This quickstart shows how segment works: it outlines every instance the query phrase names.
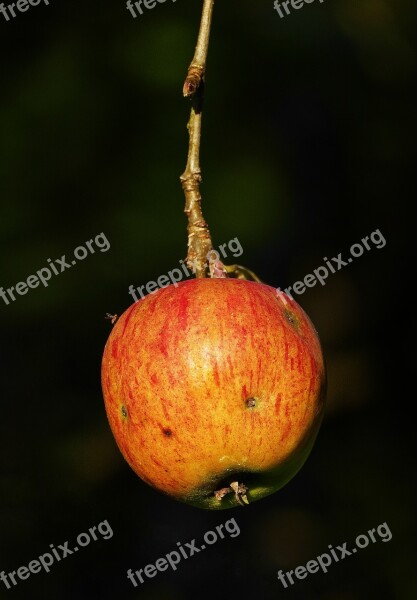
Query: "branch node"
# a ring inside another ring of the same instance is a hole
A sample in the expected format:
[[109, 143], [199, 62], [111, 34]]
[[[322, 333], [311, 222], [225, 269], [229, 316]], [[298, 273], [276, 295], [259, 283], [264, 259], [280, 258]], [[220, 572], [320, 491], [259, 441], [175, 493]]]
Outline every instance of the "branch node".
[[203, 66], [191, 64], [189, 68], [185, 82], [183, 88], [183, 93], [184, 97], [189, 98], [193, 97], [199, 89], [202, 83], [204, 78], [204, 74], [205, 70]]

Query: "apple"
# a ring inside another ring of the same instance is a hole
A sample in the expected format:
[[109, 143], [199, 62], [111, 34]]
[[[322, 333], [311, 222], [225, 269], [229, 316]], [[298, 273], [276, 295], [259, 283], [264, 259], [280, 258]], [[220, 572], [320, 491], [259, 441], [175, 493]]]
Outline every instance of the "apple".
[[125, 459], [143, 481], [178, 500], [206, 509], [223, 509], [250, 503], [274, 492], [287, 483], [303, 465], [313, 445], [323, 414], [326, 382], [324, 362], [317, 334], [308, 317], [294, 300], [282, 292], [264, 284], [238, 279], [202, 278], [171, 285], [150, 294], [129, 307], [116, 323], [106, 343], [102, 363], [102, 386], [108, 420], [117, 443]]

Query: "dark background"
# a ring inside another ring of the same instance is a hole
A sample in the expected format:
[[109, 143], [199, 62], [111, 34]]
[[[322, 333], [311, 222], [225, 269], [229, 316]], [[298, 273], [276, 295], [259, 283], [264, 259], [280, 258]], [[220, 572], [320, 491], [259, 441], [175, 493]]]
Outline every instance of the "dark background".
[[[103, 231], [112, 245], [107, 253], [95, 252], [75, 267], [6, 306], [0, 298], [1, 339], [0, 490], [0, 571], [14, 571], [56, 546], [107, 519], [115, 533], [112, 539], [95, 543], [8, 591], [0, 581], [0, 598], [87, 599], [291, 598], [329, 600], [416, 599], [415, 434], [411, 409], [415, 402], [410, 366], [415, 363], [414, 297], [410, 288], [415, 275], [414, 224], [409, 214], [415, 102], [412, 92], [416, 70], [416, 9], [411, 0], [317, 0], [281, 20], [270, 1], [216, 2], [208, 68], [202, 152], [204, 212], [217, 246], [237, 236], [245, 251], [239, 262], [254, 270], [266, 283], [284, 288], [324, 263], [379, 227], [388, 244], [381, 250], [374, 248], [320, 285], [295, 298], [311, 317], [321, 337], [329, 378], [327, 414], [312, 454], [301, 472], [280, 492], [246, 508], [222, 512], [208, 512], [177, 503], [146, 486], [125, 463], [108, 428], [100, 386], [100, 360], [112, 324], [104, 319], [106, 312], [121, 314], [131, 302], [128, 285], [142, 285], [175, 267], [186, 254], [186, 225], [179, 176], [185, 167], [189, 105], [181, 96], [182, 83], [195, 46], [201, 3], [189, 0], [167, 1], [134, 20], [121, 0], [108, 3], [52, 0], [6, 22], [0, 14], [1, 83], [0, 140], [0, 285], [8, 289], [46, 265], [47, 258], [57, 259]], [[328, 544], [354, 543], [356, 536], [386, 521], [393, 535], [391, 542], [373, 544], [330, 568], [328, 574], [315, 574], [285, 590], [276, 577], [278, 569], [291, 570], [326, 551]], [[135, 589], [126, 577], [127, 568], [137, 570], [219, 524], [234, 517], [241, 530], [240, 537], [226, 539]]]

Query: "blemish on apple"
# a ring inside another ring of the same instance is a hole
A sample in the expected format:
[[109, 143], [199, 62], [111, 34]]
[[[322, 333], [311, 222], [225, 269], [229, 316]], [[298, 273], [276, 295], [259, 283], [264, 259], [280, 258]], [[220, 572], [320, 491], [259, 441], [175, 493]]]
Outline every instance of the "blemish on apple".
[[257, 403], [255, 398], [251, 397], [252, 398], [248, 398], [245, 402], [246, 407], [250, 409], [252, 409], [256, 407]]
[[300, 324], [298, 319], [297, 318], [294, 313], [293, 313], [287, 309], [285, 311], [284, 309], [284, 314], [285, 318], [290, 325], [292, 325], [297, 332], [299, 329]]

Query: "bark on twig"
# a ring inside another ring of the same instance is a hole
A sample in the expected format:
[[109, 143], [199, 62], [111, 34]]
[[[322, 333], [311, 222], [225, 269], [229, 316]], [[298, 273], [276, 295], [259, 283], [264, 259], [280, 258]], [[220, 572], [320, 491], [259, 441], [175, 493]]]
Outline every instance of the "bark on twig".
[[192, 99], [191, 113], [188, 125], [189, 139], [188, 159], [185, 171], [180, 178], [186, 199], [185, 212], [188, 218], [188, 243], [187, 266], [194, 269], [197, 278], [207, 277], [207, 256], [212, 248], [212, 244], [210, 232], [202, 213], [201, 204], [200, 184], [202, 179], [199, 160], [201, 137], [202, 107], [204, 88], [204, 80], [214, 0], [204, 0], [202, 17], [198, 39], [194, 57], [189, 67], [183, 90], [184, 96]]

